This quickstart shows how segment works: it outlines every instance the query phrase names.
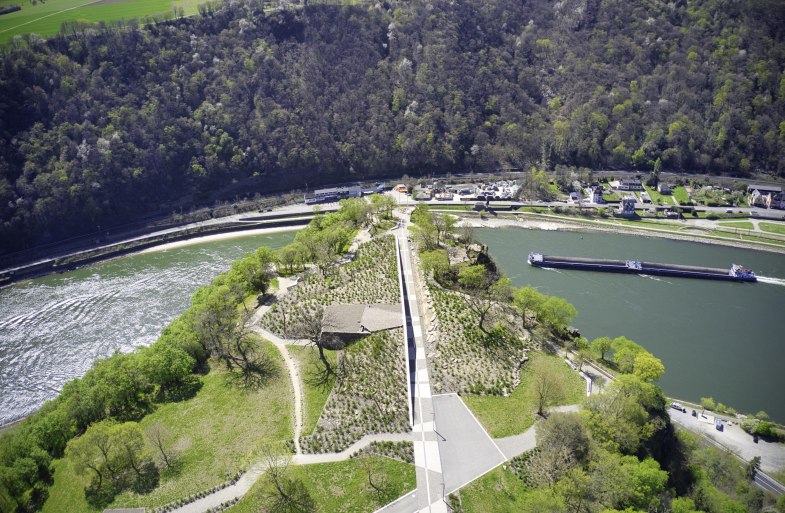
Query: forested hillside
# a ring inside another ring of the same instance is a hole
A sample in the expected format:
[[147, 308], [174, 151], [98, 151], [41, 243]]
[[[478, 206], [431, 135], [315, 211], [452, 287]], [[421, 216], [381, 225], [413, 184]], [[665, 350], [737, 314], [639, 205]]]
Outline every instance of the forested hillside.
[[17, 40], [3, 50], [0, 65], [0, 253], [171, 208], [175, 199], [194, 204], [224, 186], [247, 179], [254, 188], [279, 188], [379, 176], [528, 166], [534, 162], [625, 169], [651, 170], [658, 158], [663, 170], [747, 175], [764, 172], [785, 175], [785, 3], [779, 0], [679, 0], [670, 3], [648, 0], [466, 0], [367, 3], [351, 7], [323, 4], [264, 13], [261, 3], [228, 2], [203, 8], [201, 16], [142, 27], [132, 22], [123, 27], [68, 28], [68, 34], [45, 41], [35, 36]]

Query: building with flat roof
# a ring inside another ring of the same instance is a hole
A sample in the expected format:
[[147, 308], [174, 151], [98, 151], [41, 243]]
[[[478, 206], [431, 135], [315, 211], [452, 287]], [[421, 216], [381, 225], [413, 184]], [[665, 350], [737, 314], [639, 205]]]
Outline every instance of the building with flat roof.
[[339, 187], [335, 188], [316, 189], [313, 193], [307, 193], [303, 196], [306, 204], [311, 204], [333, 202], [352, 197], [361, 197], [363, 193], [361, 187]]
[[322, 325], [321, 341], [328, 347], [338, 349], [353, 341], [375, 332], [397, 328], [403, 326], [403, 315], [400, 303], [393, 304], [379, 303], [372, 304], [346, 304], [330, 305], [325, 307]]

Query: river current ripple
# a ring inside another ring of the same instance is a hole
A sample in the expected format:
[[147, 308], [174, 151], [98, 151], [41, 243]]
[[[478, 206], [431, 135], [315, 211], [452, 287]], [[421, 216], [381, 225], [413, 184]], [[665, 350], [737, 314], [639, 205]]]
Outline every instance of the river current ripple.
[[0, 289], [0, 426], [28, 415], [57, 394], [66, 382], [85, 373], [96, 359], [109, 356], [115, 352], [128, 353], [136, 347], [154, 342], [164, 326], [188, 307], [194, 291], [228, 268], [232, 261], [262, 244], [278, 247], [292, 239], [291, 232], [212, 242], [160, 252], [133, 255], [64, 274], [44, 277]]

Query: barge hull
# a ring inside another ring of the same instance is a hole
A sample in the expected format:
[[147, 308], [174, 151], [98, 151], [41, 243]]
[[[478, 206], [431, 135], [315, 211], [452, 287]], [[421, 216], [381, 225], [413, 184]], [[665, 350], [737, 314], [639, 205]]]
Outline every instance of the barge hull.
[[569, 269], [644, 275], [706, 279], [730, 281], [756, 282], [755, 276], [743, 277], [730, 274], [727, 270], [715, 268], [644, 262], [639, 262], [640, 268], [631, 268], [626, 261], [602, 259], [545, 256], [543, 255], [540, 261], [529, 259], [530, 264], [537, 267]]

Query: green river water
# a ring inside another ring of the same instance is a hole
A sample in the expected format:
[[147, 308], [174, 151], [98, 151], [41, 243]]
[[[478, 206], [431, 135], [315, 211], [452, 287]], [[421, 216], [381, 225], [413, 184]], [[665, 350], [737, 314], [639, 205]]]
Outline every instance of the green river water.
[[[564, 297], [576, 307], [578, 315], [573, 324], [589, 340], [602, 336], [625, 336], [639, 343], [663, 361], [666, 371], [659, 383], [667, 395], [696, 402], [702, 397], [711, 397], [742, 412], [766, 411], [774, 420], [785, 421], [785, 315], [785, 255], [687, 242], [626, 235], [504, 228], [478, 230], [478, 238], [486, 245], [503, 272], [518, 286], [531, 285], [544, 293]], [[754, 270], [759, 278], [759, 283], [738, 283], [694, 279], [653, 277], [581, 271], [540, 269], [529, 266], [525, 258], [532, 251], [552, 255], [641, 260], [725, 268], [736, 262]]]
[[95, 359], [108, 356], [116, 351], [127, 352], [138, 346], [153, 343], [164, 326], [188, 307], [194, 291], [228, 268], [233, 261], [262, 245], [280, 247], [293, 240], [294, 231], [205, 242], [166, 250], [130, 255], [66, 273], [45, 276], [0, 289], [0, 425], [23, 417], [57, 394], [66, 381], [84, 374]]

